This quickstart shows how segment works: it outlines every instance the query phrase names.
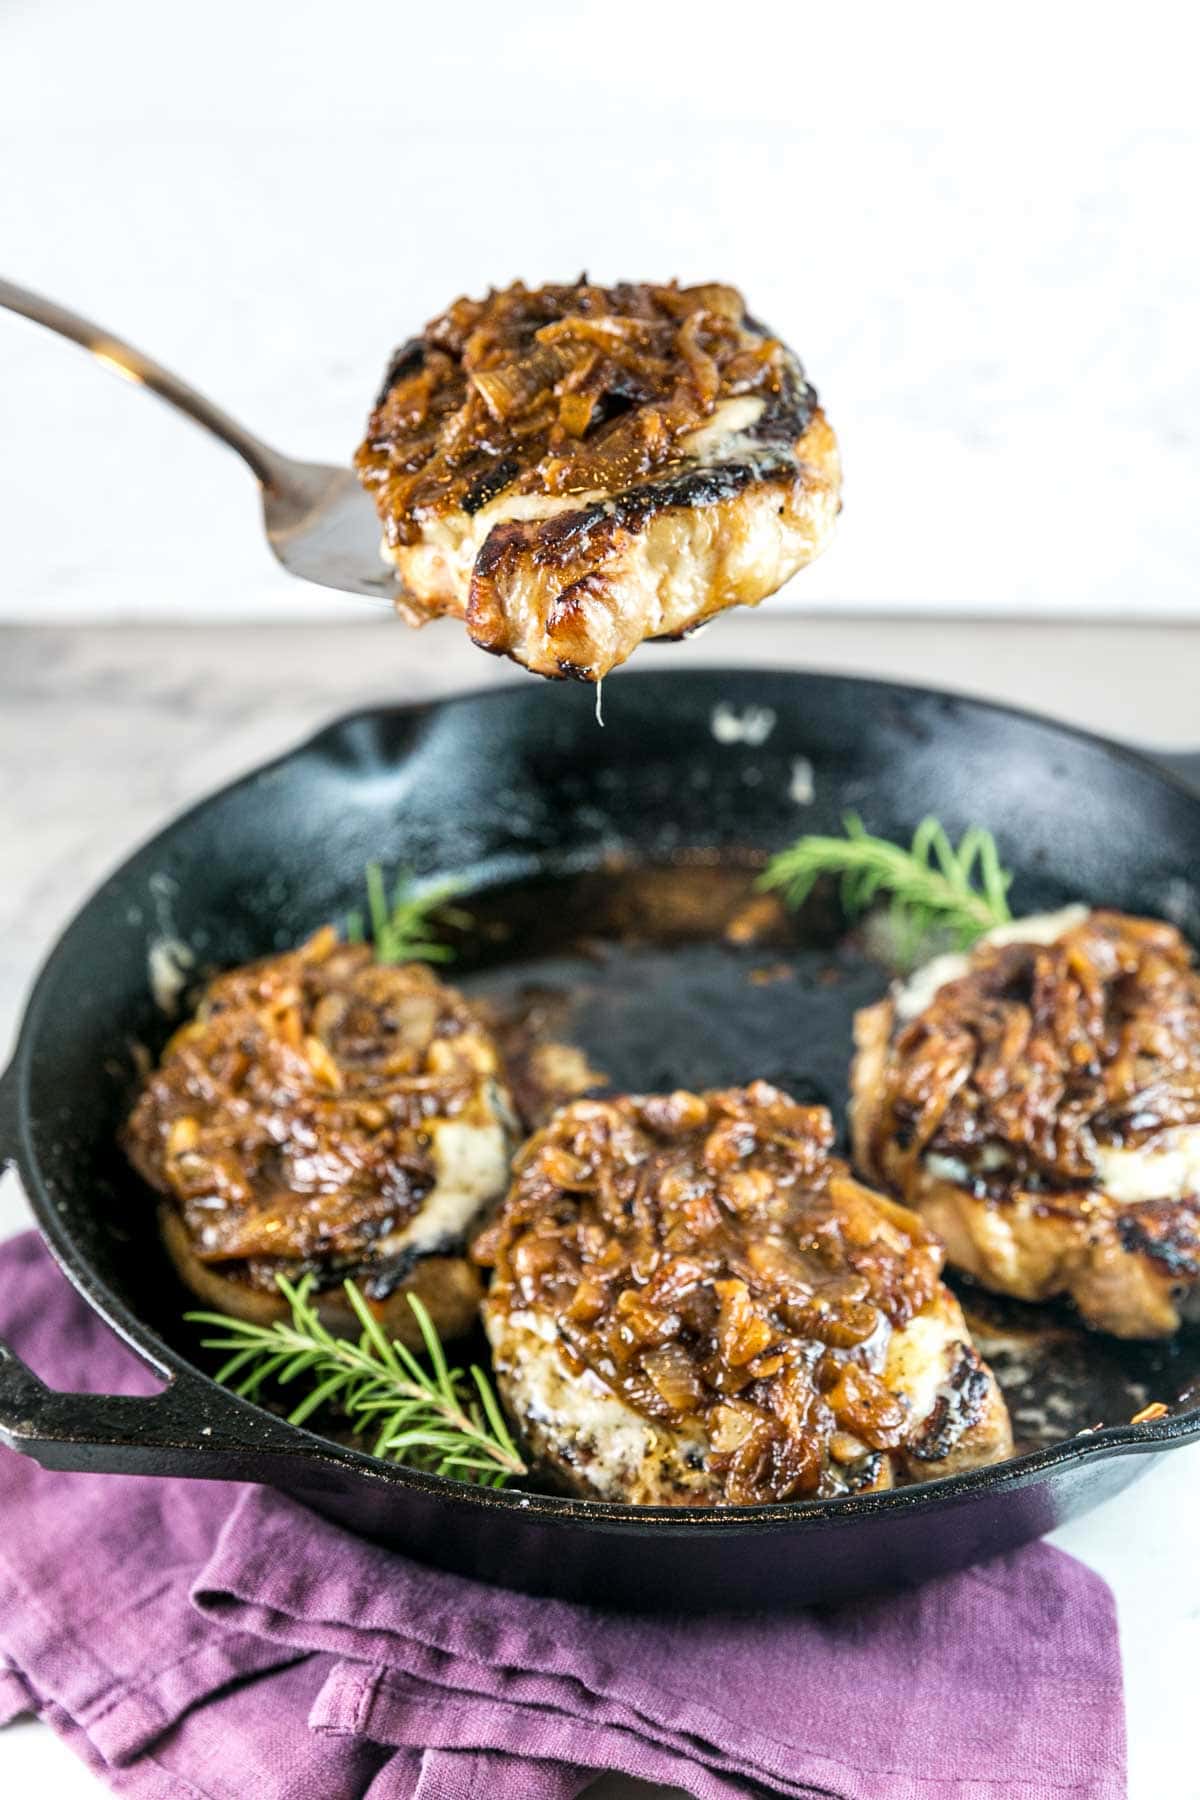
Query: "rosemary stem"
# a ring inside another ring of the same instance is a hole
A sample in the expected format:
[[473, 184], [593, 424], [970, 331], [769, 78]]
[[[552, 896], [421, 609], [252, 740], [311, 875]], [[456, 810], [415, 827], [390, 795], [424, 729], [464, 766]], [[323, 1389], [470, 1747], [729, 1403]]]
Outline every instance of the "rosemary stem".
[[760, 881], [761, 887], [779, 890], [789, 905], [801, 906], [822, 876], [839, 876], [844, 909], [853, 918], [883, 894], [890, 897], [893, 922], [913, 950], [934, 925], [956, 931], [963, 946], [1011, 918], [1006, 894], [1013, 878], [1001, 866], [993, 837], [978, 825], [965, 830], [956, 848], [940, 821], [928, 816], [917, 826], [909, 849], [867, 832], [859, 816], [849, 812], [844, 819], [845, 837], [806, 835], [772, 858]]
[[313, 1278], [310, 1274], [294, 1286], [281, 1276], [278, 1284], [293, 1317], [264, 1326], [213, 1313], [189, 1313], [189, 1321], [216, 1327], [222, 1334], [202, 1340], [206, 1348], [231, 1352], [215, 1377], [250, 1398], [269, 1380], [285, 1385], [305, 1379], [307, 1390], [288, 1416], [299, 1425], [326, 1404], [338, 1406], [356, 1433], [373, 1433], [376, 1456], [391, 1452], [399, 1461], [495, 1486], [527, 1473], [484, 1372], [473, 1366], [469, 1377], [448, 1365], [434, 1324], [416, 1295], [407, 1296], [431, 1365], [428, 1371], [402, 1343], [388, 1339], [353, 1281], [344, 1282], [346, 1297], [363, 1328], [359, 1341], [335, 1335], [323, 1324], [312, 1298]]

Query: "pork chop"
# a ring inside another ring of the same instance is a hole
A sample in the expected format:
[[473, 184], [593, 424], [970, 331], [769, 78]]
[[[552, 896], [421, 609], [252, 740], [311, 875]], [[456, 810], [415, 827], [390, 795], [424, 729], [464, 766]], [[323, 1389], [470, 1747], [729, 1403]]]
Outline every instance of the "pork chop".
[[160, 1219], [165, 1244], [185, 1283], [209, 1306], [262, 1324], [288, 1314], [276, 1277], [314, 1275], [317, 1310], [332, 1329], [359, 1331], [341, 1284], [351, 1276], [390, 1335], [415, 1346], [421, 1340], [407, 1294], [423, 1300], [441, 1334], [451, 1336], [472, 1326], [482, 1289], [465, 1251], [466, 1234], [506, 1185], [516, 1124], [494, 1041], [465, 1001], [423, 965], [382, 966], [364, 944], [344, 944], [326, 927], [300, 948], [221, 974], [207, 986], [194, 1016], [175, 1033], [142, 1088], [122, 1136], [130, 1161], [163, 1198]]
[[414, 624], [445, 613], [464, 619], [472, 641], [546, 676], [597, 682], [647, 638], [683, 636], [729, 606], [761, 602], [826, 547], [841, 502], [837, 442], [795, 355], [748, 316], [741, 295], [731, 287], [630, 284], [602, 288], [584, 280], [530, 290], [519, 284], [476, 301], [461, 299], [396, 353], [355, 461], [383, 521], [383, 554], [400, 577], [399, 610]]
[[832, 1152], [832, 1123], [825, 1108], [800, 1105], [766, 1083], [744, 1089], [576, 1102], [562, 1109], [519, 1153], [510, 1194], [474, 1246], [476, 1259], [494, 1272], [483, 1310], [499, 1390], [537, 1466], [560, 1486], [589, 1497], [646, 1504], [730, 1505], [874, 1490], [998, 1460], [1012, 1449], [1007, 1411], [994, 1378], [975, 1352], [957, 1302], [940, 1280], [942, 1248], [911, 1212], [861, 1186]]
[[946, 1245], [949, 1262], [995, 1291], [1036, 1302], [1067, 1294], [1089, 1324], [1124, 1338], [1161, 1338], [1200, 1313], [1200, 977], [1180, 932], [1166, 923], [1075, 907], [990, 932], [969, 954], [938, 959], [856, 1018], [852, 1124], [856, 1166], [918, 1211]]

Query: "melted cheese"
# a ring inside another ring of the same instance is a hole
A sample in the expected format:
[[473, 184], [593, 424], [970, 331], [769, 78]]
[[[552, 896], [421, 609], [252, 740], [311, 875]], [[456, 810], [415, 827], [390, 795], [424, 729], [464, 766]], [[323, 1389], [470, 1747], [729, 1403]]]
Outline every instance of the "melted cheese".
[[680, 439], [680, 449], [688, 456], [705, 465], [731, 460], [748, 453], [761, 454], [763, 449], [762, 441], [744, 436], [759, 422], [765, 409], [763, 398], [745, 395], [733, 398], [718, 404], [707, 423]]
[[923, 1159], [924, 1166], [935, 1178], [964, 1185], [970, 1184], [974, 1175], [995, 1172], [1011, 1164], [1011, 1156], [1005, 1145], [985, 1144], [974, 1155], [970, 1164], [962, 1159], [936, 1152], [929, 1152]]
[[883, 1378], [886, 1386], [894, 1393], [908, 1399], [915, 1433], [933, 1411], [941, 1387], [947, 1378], [951, 1361], [949, 1351], [957, 1339], [943, 1309], [936, 1302], [911, 1319], [903, 1329], [894, 1333], [889, 1343]]
[[178, 938], [162, 937], [151, 941], [146, 955], [151, 991], [156, 1005], [167, 1017], [173, 1017], [178, 1009], [179, 998], [189, 982], [195, 963], [195, 956], [189, 947]]
[[558, 496], [543, 494], [502, 494], [472, 516], [459, 508], [431, 519], [422, 526], [421, 542], [396, 553], [384, 540], [380, 548], [383, 560], [395, 566], [403, 560], [407, 583], [419, 597], [445, 591], [465, 597], [476, 560], [490, 532], [499, 525], [515, 521], [539, 521], [592, 504], [603, 496], [593, 492]]
[[[894, 987], [892, 997], [897, 1020], [905, 1024], [927, 1008], [940, 988], [966, 974], [970, 965], [969, 952], [954, 952], [935, 957], [919, 968], [903, 983]], [[1032, 915], [992, 929], [979, 938], [978, 943], [1000, 945], [1019, 943], [1047, 944], [1055, 942], [1085, 919], [1090, 909], [1077, 902], [1052, 913]]]
[[646, 1459], [653, 1453], [658, 1435], [653, 1424], [613, 1394], [589, 1368], [573, 1374], [559, 1349], [553, 1321], [533, 1311], [512, 1313], [509, 1322], [514, 1331], [531, 1333], [545, 1345], [520, 1358], [520, 1385], [523, 1415], [555, 1437], [593, 1449], [596, 1455], [581, 1460], [581, 1469], [592, 1485], [605, 1490], [614, 1484], [629, 1486], [639, 1478]]
[[497, 1370], [503, 1374], [507, 1405], [532, 1437], [542, 1439], [549, 1455], [562, 1457], [576, 1476], [604, 1498], [654, 1505], [685, 1489], [700, 1491], [711, 1483], [703, 1467], [707, 1444], [702, 1436], [673, 1431], [655, 1424], [616, 1395], [587, 1367], [575, 1373], [564, 1356], [553, 1317], [536, 1309], [519, 1309], [509, 1313], [485, 1308], [484, 1316]]
[[1047, 944], [1055, 942], [1086, 919], [1091, 909], [1082, 903], [1072, 903], [1054, 912], [1028, 916], [991, 929], [980, 941], [995, 945], [1020, 944], [1024, 943]]
[[1096, 1146], [1093, 1157], [1098, 1186], [1120, 1204], [1131, 1204], [1158, 1199], [1179, 1199], [1200, 1193], [1200, 1125], [1173, 1127], [1139, 1147]]
[[490, 1122], [475, 1125], [458, 1120], [435, 1120], [429, 1124], [437, 1180], [416, 1214], [399, 1229], [381, 1239], [378, 1248], [383, 1255], [391, 1255], [407, 1249], [431, 1252], [444, 1242], [461, 1238], [482, 1209], [506, 1189], [509, 1172], [509, 1136], [504, 1120], [498, 1116]]
[[[1138, 1147], [1096, 1145], [1091, 1153], [1095, 1187], [1122, 1206], [1154, 1200], [1176, 1200], [1200, 1194], [1200, 1124], [1170, 1128]], [[1013, 1160], [1003, 1145], [985, 1145], [969, 1161], [937, 1152], [926, 1153], [922, 1164], [931, 1177], [968, 1188], [976, 1175], [1006, 1168]]]

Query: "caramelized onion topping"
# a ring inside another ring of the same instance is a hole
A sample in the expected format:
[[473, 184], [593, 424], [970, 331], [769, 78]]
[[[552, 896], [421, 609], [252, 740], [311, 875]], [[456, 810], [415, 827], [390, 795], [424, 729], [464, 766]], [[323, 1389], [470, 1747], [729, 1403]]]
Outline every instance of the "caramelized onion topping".
[[889, 1334], [923, 1308], [939, 1287], [941, 1248], [913, 1214], [859, 1184], [831, 1150], [833, 1125], [825, 1108], [801, 1105], [762, 1081], [743, 1089], [578, 1102], [564, 1108], [519, 1153], [509, 1197], [473, 1246], [476, 1260], [495, 1269], [488, 1304], [550, 1311], [561, 1347], [577, 1368], [589, 1368], [629, 1404], [669, 1426], [703, 1425], [712, 1446], [710, 1464], [734, 1505], [843, 1490], [830, 1445], [856, 1442], [859, 1455], [897, 1447], [911, 1429], [907, 1408], [879, 1379]]
[[491, 1042], [462, 998], [421, 965], [380, 966], [367, 945], [345, 945], [326, 927], [300, 948], [220, 975], [207, 986], [194, 1018], [175, 1033], [144, 1085], [123, 1134], [124, 1148], [143, 1177], [178, 1208], [197, 1256], [208, 1262], [245, 1261], [247, 1278], [272, 1286], [275, 1263], [362, 1257], [378, 1239], [415, 1213], [437, 1178], [427, 1122], [476, 1112], [497, 1067]]
[[453, 508], [474, 512], [502, 492], [548, 494], [615, 491], [679, 458], [679, 441], [710, 418], [719, 402], [737, 395], [776, 395], [787, 380], [803, 382], [800, 370], [781, 344], [750, 325], [738, 290], [712, 283], [691, 287], [622, 283], [608, 289], [582, 280], [573, 285], [493, 290], [481, 301], [461, 298], [398, 353], [355, 460], [361, 479], [373, 492], [391, 546], [416, 543], [428, 521]]
[[928, 1150], [968, 1159], [991, 1148], [999, 1181], [1073, 1185], [1092, 1179], [1096, 1145], [1136, 1145], [1167, 1126], [1200, 1123], [1200, 978], [1185, 940], [1170, 924], [1097, 910], [1051, 944], [977, 945], [965, 976], [940, 987], [930, 1005], [896, 1034], [887, 1053], [876, 1149], [902, 1178]]

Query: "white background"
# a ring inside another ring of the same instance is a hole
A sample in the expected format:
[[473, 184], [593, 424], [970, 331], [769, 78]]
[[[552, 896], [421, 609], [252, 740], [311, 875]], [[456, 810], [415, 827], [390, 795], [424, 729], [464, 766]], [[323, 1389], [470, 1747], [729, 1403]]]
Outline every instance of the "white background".
[[[844, 441], [848, 501], [839, 542], [789, 593], [797, 605], [1197, 616], [1200, 555], [1200, 253], [1195, 222], [1200, 140], [1189, 127], [1196, 60], [1185, 6], [815, 7], [783, 3], [549, 5], [212, 2], [185, 9], [148, 0], [0, 0], [0, 265], [160, 355], [290, 453], [337, 461], [351, 452], [391, 347], [459, 292], [514, 278], [681, 276], [732, 280], [803, 355]], [[0, 618], [326, 616], [343, 603], [303, 590], [275, 570], [256, 532], [253, 484], [228, 453], [28, 323], [0, 315], [0, 490], [5, 549]]]

